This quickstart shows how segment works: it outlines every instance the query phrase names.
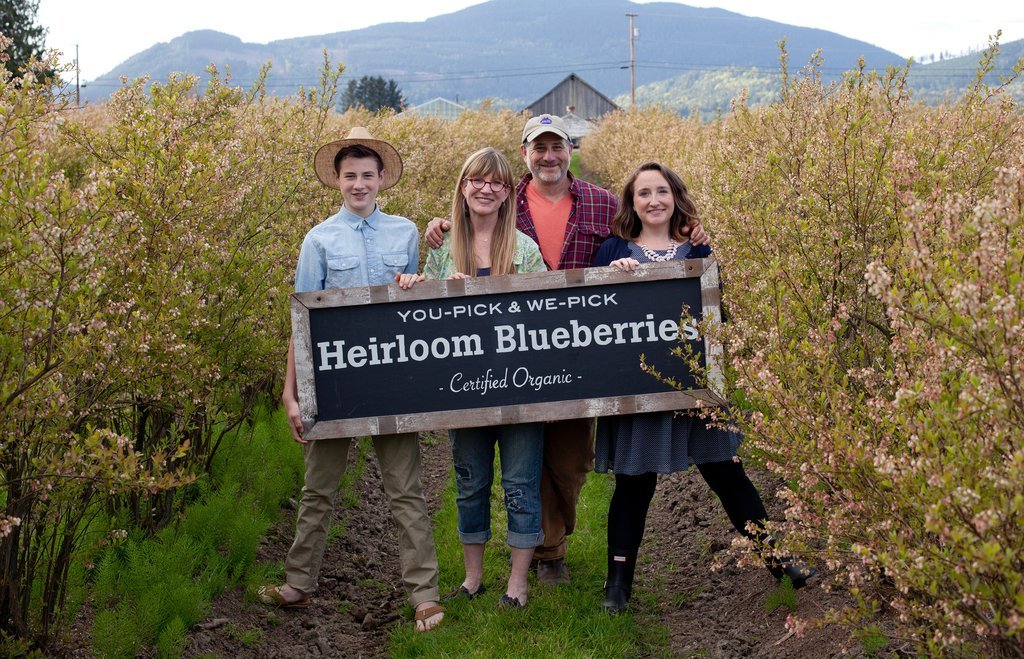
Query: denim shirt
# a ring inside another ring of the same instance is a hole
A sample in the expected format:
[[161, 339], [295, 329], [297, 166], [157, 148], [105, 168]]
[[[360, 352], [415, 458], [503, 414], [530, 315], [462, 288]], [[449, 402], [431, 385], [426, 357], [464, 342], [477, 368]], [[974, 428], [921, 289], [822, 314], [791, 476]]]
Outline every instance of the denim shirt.
[[328, 289], [392, 284], [397, 273], [417, 273], [419, 235], [416, 225], [406, 218], [385, 214], [377, 206], [371, 215], [364, 219], [353, 213], [343, 206], [340, 211], [310, 230], [303, 241], [296, 270], [295, 292], [304, 292]]

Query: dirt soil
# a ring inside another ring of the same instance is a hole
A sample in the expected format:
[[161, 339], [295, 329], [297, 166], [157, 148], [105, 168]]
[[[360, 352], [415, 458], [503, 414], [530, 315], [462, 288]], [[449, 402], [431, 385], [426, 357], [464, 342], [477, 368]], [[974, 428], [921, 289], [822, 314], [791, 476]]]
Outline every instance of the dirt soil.
[[[399, 624], [413, 624], [402, 617], [407, 595], [401, 587], [397, 535], [382, 487], [379, 468], [374, 452], [370, 451], [364, 472], [356, 484], [359, 493], [355, 507], [335, 510], [335, 518], [343, 518], [347, 532], [340, 538], [328, 542], [313, 606], [307, 609], [274, 611], [257, 602], [247, 601], [239, 588], [214, 601], [207, 619], [192, 634], [184, 656], [251, 657], [385, 657], [390, 627]], [[431, 515], [437, 511], [450, 468], [450, 450], [446, 441], [421, 442], [422, 478]], [[293, 539], [295, 510], [291, 510], [264, 539], [256, 558], [262, 562], [283, 562]], [[262, 639], [251, 647], [243, 643], [243, 632], [257, 629], [262, 632]]]
[[[639, 624], [660, 624], [670, 632], [669, 654], [674, 657], [802, 657], [863, 656], [863, 651], [847, 630], [835, 625], [820, 627], [813, 625], [829, 609], [849, 602], [849, 594], [825, 590], [821, 574], [808, 588], [797, 591], [798, 615], [812, 623], [802, 638], [787, 632], [785, 622], [789, 612], [784, 606], [768, 613], [764, 603], [777, 584], [764, 568], [738, 567], [728, 548], [735, 534], [719, 504], [697, 472], [662, 477], [650, 512], [634, 592], [656, 590], [660, 610], [638, 612]], [[193, 629], [183, 656], [250, 657], [385, 657], [388, 635], [393, 625], [406, 625], [405, 595], [400, 588], [396, 535], [380, 482], [379, 468], [371, 451], [364, 474], [357, 485], [360, 491], [355, 507], [337, 511], [349, 532], [328, 544], [319, 587], [312, 608], [296, 611], [275, 611], [255, 602], [237, 587], [213, 602], [208, 617]], [[422, 443], [424, 479], [430, 511], [435, 513], [450, 467], [450, 457], [447, 441]], [[283, 561], [292, 539], [294, 516], [293, 509], [263, 540], [257, 559], [264, 562]], [[762, 494], [771, 517], [782, 517], [781, 505], [774, 495], [778, 483], [769, 476], [751, 469], [751, 475]], [[725, 565], [715, 572], [710, 569], [716, 558]], [[66, 655], [80, 656], [82, 646]]]
[[[779, 589], [776, 581], [761, 565], [739, 567], [730, 545], [736, 535], [720, 504], [696, 470], [661, 478], [649, 513], [634, 592], [652, 582], [660, 583], [662, 608], [659, 622], [669, 630], [671, 657], [756, 657], [760, 658], [865, 656], [860, 644], [840, 625], [820, 625], [828, 609], [841, 609], [853, 602], [848, 592], [828, 587], [828, 572], [818, 565], [819, 575], [795, 593], [797, 608], [795, 615], [809, 624], [799, 637], [786, 629], [786, 620], [791, 612], [783, 605], [770, 612], [765, 607], [771, 593]], [[783, 519], [783, 504], [774, 496], [779, 484], [772, 476], [748, 467], [748, 472], [762, 496], [771, 519]], [[672, 576], [665, 579], [667, 568]]]

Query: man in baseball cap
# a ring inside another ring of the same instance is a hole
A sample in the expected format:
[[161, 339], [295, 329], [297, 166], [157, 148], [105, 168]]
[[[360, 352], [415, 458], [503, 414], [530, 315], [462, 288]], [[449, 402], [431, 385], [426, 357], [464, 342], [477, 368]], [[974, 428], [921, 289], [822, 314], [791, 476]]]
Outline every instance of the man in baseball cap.
[[[517, 187], [517, 228], [538, 242], [544, 260], [552, 270], [571, 269], [590, 267], [601, 244], [609, 235], [618, 204], [617, 198], [607, 190], [577, 178], [569, 172], [573, 146], [564, 121], [556, 115], [543, 114], [529, 119], [523, 128], [521, 152], [528, 171]], [[568, 583], [571, 579], [566, 562], [567, 538], [575, 528], [577, 502], [588, 471], [593, 470], [595, 419], [569, 419], [545, 424], [544, 463], [541, 482], [543, 545], [536, 548], [534, 558], [539, 582], [550, 584]], [[695, 245], [705, 244], [708, 239], [699, 225], [692, 231], [691, 240]]]
[[[618, 201], [614, 195], [600, 187], [574, 177], [569, 171], [573, 146], [564, 121], [556, 115], [543, 114], [529, 118], [523, 127], [521, 152], [528, 171], [516, 188], [517, 229], [537, 242], [548, 268], [554, 270], [590, 267], [601, 244], [609, 236]], [[545, 424], [544, 468], [541, 481], [543, 545], [536, 548], [534, 558], [538, 579], [547, 584], [568, 583], [571, 577], [566, 563], [567, 537], [575, 528], [577, 501], [588, 471], [593, 468], [595, 419], [569, 419]], [[439, 246], [449, 225], [444, 219], [434, 219], [428, 225], [424, 240], [433, 248]], [[703, 228], [698, 225], [692, 230], [691, 241], [695, 246], [708, 243]]]
[[522, 137], [522, 143], [527, 144], [542, 134], [547, 133], [551, 133], [558, 136], [567, 142], [572, 142], [570, 138], [563, 121], [560, 117], [548, 114], [544, 114], [530, 118], [524, 127]]

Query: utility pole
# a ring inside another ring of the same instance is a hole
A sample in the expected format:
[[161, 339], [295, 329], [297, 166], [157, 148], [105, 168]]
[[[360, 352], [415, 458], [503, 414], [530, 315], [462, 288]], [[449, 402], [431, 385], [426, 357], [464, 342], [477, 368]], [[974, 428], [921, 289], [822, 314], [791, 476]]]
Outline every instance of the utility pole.
[[76, 51], [75, 63], [76, 83], [76, 107], [81, 108], [80, 97], [80, 81], [79, 74], [80, 70], [79, 63], [79, 48], [78, 44], [75, 45]]
[[630, 70], [631, 92], [631, 105], [630, 110], [633, 110], [635, 106], [635, 50], [634, 41], [635, 37], [634, 20], [636, 13], [627, 13], [629, 20], [630, 54]]

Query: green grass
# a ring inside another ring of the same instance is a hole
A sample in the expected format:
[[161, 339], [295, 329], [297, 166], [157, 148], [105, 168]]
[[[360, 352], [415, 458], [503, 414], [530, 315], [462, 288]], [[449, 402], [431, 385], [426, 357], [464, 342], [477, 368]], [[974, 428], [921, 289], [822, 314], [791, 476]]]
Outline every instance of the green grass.
[[45, 659], [45, 655], [41, 651], [33, 649], [29, 640], [10, 635], [5, 631], [0, 628], [0, 656], [13, 657], [20, 659]]
[[882, 631], [877, 625], [868, 625], [857, 631], [856, 636], [862, 648], [867, 656], [872, 657], [876, 656], [888, 646], [888, 639]]
[[692, 589], [683, 593], [678, 593], [670, 597], [669, 603], [672, 607], [680, 609], [690, 605], [703, 591], [703, 586], [697, 586]]
[[[102, 657], [132, 657], [153, 647], [160, 656], [178, 656], [183, 650], [186, 631], [206, 613], [210, 600], [228, 587], [243, 584], [249, 594], [260, 584], [280, 580], [283, 565], [254, 562], [256, 542], [281, 514], [280, 503], [294, 494], [296, 483], [301, 480], [302, 458], [289, 439], [284, 417], [278, 412], [269, 423], [259, 422], [251, 434], [243, 433], [226, 443], [210, 477], [201, 483], [180, 523], [147, 540], [132, 534], [97, 557], [91, 577], [91, 596], [98, 611], [92, 632], [93, 652]], [[531, 576], [529, 605], [522, 612], [496, 609], [508, 575], [509, 552], [505, 539], [506, 521], [498, 477], [492, 493], [493, 537], [485, 557], [486, 594], [473, 601], [459, 600], [447, 604], [447, 618], [440, 628], [426, 635], [414, 632], [411, 609], [405, 607], [405, 621], [392, 629], [390, 656], [478, 657], [511, 656], [521, 657], [668, 656], [669, 633], [660, 623], [659, 583], [648, 584], [635, 593], [629, 614], [610, 617], [601, 608], [606, 561], [606, 514], [614, 481], [607, 475], [591, 474], [579, 502], [577, 531], [570, 537], [569, 563], [574, 583], [557, 587], [542, 586]], [[461, 547], [457, 535], [454, 482], [449, 471], [434, 529], [440, 567], [440, 587], [443, 593], [459, 585], [463, 575]], [[341, 497], [354, 490], [372, 443], [362, 439], [342, 487]], [[260, 630], [234, 629], [237, 639], [250, 648], [264, 642]], [[442, 434], [428, 434], [426, 442], [442, 442]], [[395, 584], [372, 583], [385, 590]]]
[[570, 171], [574, 177], [581, 178], [580, 161], [580, 154], [578, 150], [574, 150], [571, 156], [570, 163]]
[[[522, 611], [512, 611], [496, 609], [508, 576], [510, 554], [505, 539], [506, 524], [498, 475], [492, 493], [492, 527], [494, 534], [485, 554], [484, 581], [489, 590], [478, 599], [446, 602], [446, 619], [439, 628], [427, 634], [416, 633], [411, 623], [399, 625], [392, 633], [389, 654], [393, 657], [493, 657], [497, 656], [540, 657], [646, 656], [668, 645], [667, 631], [657, 627], [657, 617], [641, 612], [656, 603], [639, 602], [637, 615], [608, 616], [601, 607], [606, 564], [606, 517], [613, 481], [605, 475], [591, 474], [579, 501], [577, 529], [570, 538], [568, 559], [573, 581], [568, 585], [553, 587], [542, 585], [531, 575], [528, 606]], [[463, 576], [461, 545], [457, 537], [454, 480], [450, 477], [443, 495], [443, 506], [435, 518], [435, 536], [440, 567], [440, 584], [442, 593], [458, 586]], [[646, 623], [655, 625], [645, 629], [637, 621], [641, 616]], [[407, 606], [406, 617], [411, 620], [412, 612]]]
[[233, 624], [228, 626], [227, 633], [238, 640], [243, 645], [252, 648], [262, 643], [264, 637], [263, 630], [259, 628], [241, 628]]
[[339, 487], [340, 493], [339, 501], [342, 508], [351, 510], [359, 503], [359, 491], [355, 485], [362, 476], [365, 471], [368, 456], [373, 447], [372, 440], [368, 437], [356, 439], [356, 449], [354, 458], [350, 459], [349, 463], [341, 479]]
[[797, 604], [794, 587], [791, 578], [786, 575], [782, 580], [773, 590], [768, 593], [765, 604], [765, 610], [770, 613], [782, 606], [786, 607], [790, 611], [795, 611], [797, 608]]
[[178, 656], [183, 651], [186, 631], [206, 614], [211, 599], [236, 583], [249, 584], [266, 574], [266, 568], [255, 565], [255, 554], [260, 538], [280, 514], [280, 503], [292, 494], [303, 468], [301, 453], [290, 440], [285, 418], [281, 413], [258, 419], [251, 431], [234, 432], [218, 452], [210, 476], [205, 476], [188, 492], [181, 493], [192, 501], [177, 523], [148, 538], [129, 530], [127, 537], [113, 544], [97, 558], [90, 593], [98, 611], [92, 628], [93, 652], [102, 657], [131, 657], [153, 645], [160, 656]]

